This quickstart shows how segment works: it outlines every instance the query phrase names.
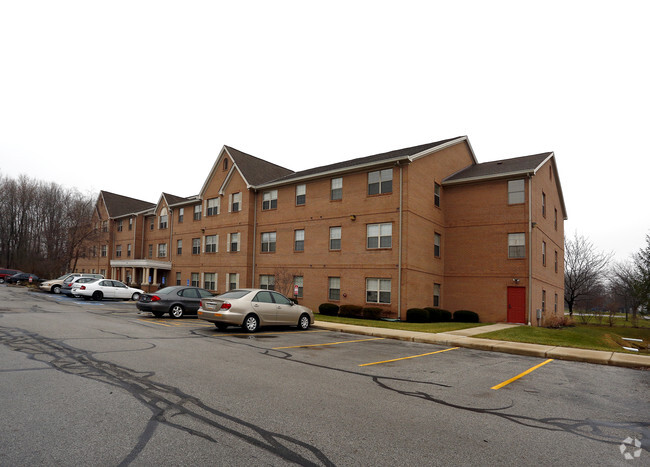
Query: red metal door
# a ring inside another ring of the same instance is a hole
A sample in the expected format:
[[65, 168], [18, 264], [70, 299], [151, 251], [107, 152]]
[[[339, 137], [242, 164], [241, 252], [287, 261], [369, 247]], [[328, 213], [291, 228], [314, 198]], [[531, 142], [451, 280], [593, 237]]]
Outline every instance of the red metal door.
[[526, 323], [526, 291], [525, 287], [508, 287], [508, 304], [507, 321], [511, 323]]

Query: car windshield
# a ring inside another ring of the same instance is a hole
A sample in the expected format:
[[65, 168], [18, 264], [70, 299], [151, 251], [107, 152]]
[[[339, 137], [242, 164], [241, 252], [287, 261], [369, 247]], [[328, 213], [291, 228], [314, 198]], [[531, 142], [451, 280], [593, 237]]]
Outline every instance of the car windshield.
[[248, 290], [233, 290], [228, 292], [227, 292], [218, 296], [217, 298], [220, 299], [237, 299], [241, 298], [250, 293], [252, 292]]

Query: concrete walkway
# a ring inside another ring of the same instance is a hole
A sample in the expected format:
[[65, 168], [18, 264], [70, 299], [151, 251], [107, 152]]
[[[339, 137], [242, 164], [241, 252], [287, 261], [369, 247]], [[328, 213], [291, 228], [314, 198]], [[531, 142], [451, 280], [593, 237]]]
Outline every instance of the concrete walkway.
[[417, 332], [334, 323], [315, 321], [314, 327], [335, 331], [416, 342], [500, 352], [544, 358], [550, 358], [642, 369], [650, 369], [650, 356], [616, 352], [591, 350], [574, 348], [513, 342], [478, 338], [472, 336], [484, 333], [517, 326], [512, 324], [497, 324], [441, 333], [435, 333]]

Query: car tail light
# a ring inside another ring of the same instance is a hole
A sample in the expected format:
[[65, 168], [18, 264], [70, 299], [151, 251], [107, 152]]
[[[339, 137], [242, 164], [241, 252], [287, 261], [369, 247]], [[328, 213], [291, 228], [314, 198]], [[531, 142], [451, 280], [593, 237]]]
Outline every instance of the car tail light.
[[80, 290], [86, 290], [86, 288], [83, 284], [80, 288]]
[[154, 295], [152, 296], [151, 296], [150, 300], [153, 302], [161, 300], [159, 296]]
[[232, 305], [228, 302], [224, 302], [219, 309], [226, 310], [230, 309]]

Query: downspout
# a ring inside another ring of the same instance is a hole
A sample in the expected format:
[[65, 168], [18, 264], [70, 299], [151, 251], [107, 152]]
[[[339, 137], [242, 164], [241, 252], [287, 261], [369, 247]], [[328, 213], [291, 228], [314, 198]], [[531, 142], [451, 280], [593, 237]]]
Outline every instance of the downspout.
[[528, 290], [527, 297], [528, 319], [527, 325], [531, 327], [532, 313], [532, 268], [533, 252], [532, 229], [532, 175], [529, 175], [528, 180], [529, 180], [528, 189], [528, 237], [529, 241], [528, 268]]
[[254, 210], [253, 233], [253, 237], [252, 260], [252, 270], [251, 287], [255, 288], [255, 275], [256, 253], [256, 249], [257, 227], [257, 203], [258, 199], [257, 194], [258, 194], [257, 189], [254, 193]]
[[403, 168], [398, 160], [400, 182], [399, 195], [399, 225], [398, 240], [399, 244], [398, 253], [398, 320], [401, 320], [402, 296], [402, 248], [403, 214]]
[[169, 258], [170, 266], [168, 282], [169, 283], [165, 285], [171, 285], [172, 278], [171, 271], [172, 273], [173, 263], [172, 257], [173, 251], [173, 247], [172, 243], [173, 239], [173, 209], [169, 208], [168, 218], [169, 232], [170, 230], [169, 241]]

